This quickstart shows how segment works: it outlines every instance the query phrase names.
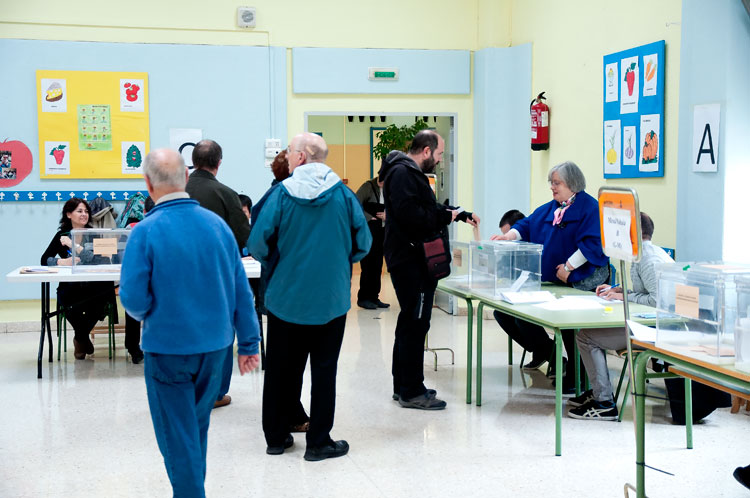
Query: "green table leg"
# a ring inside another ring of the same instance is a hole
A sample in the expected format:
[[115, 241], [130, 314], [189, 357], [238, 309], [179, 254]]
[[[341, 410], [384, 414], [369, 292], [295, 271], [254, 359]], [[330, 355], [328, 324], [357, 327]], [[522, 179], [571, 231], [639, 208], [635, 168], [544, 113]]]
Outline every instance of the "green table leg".
[[471, 299], [465, 298], [467, 305], [467, 373], [466, 396], [466, 403], [471, 405], [472, 395], [472, 370], [473, 366], [472, 355], [473, 343], [472, 339], [473, 329], [473, 305]]
[[477, 310], [477, 342], [476, 375], [476, 406], [481, 406], [482, 392], [482, 343], [483, 311], [484, 304], [479, 300]]
[[555, 405], [556, 429], [555, 456], [561, 456], [561, 431], [562, 409], [562, 386], [563, 382], [562, 365], [562, 350], [563, 346], [562, 337], [560, 329], [555, 328], [554, 331], [555, 337], [556, 363], [555, 367], [556, 371], [555, 388]]
[[[639, 354], [635, 360], [634, 384], [635, 394], [636, 418], [635, 422], [636, 438], [636, 470], [637, 474], [636, 485], [637, 498], [645, 498], [645, 405], [646, 379], [646, 366], [650, 355], [647, 351]], [[626, 391], [625, 396], [630, 395]]]
[[573, 361], [575, 361], [576, 369], [576, 396], [581, 396], [581, 353], [578, 349], [578, 341], [576, 341], [576, 336], [578, 333], [577, 329], [573, 331]]
[[508, 335], [508, 365], [512, 365], [513, 363], [513, 349], [512, 351], [513, 346], [513, 342], [512, 338]]
[[693, 419], [692, 412], [693, 414], [692, 401], [692, 380], [688, 378], [685, 378], [685, 410], [687, 449], [693, 449]]

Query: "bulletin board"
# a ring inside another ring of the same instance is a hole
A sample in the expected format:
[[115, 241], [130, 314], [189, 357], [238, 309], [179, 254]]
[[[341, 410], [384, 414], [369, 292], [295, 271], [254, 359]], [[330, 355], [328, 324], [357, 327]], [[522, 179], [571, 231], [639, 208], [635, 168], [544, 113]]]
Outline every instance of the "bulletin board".
[[664, 40], [604, 56], [603, 61], [603, 178], [664, 177], [663, 137], [664, 133], [664, 91], [665, 43]]
[[36, 70], [38, 116], [40, 178], [48, 179], [97, 178], [139, 178], [142, 174], [142, 163], [149, 149], [148, 73], [133, 72], [64, 71]]

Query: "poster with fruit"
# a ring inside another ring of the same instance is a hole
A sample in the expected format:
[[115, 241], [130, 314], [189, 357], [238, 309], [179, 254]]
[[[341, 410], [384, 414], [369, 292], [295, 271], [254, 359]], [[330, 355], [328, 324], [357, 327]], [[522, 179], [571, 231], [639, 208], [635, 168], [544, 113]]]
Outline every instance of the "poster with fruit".
[[639, 93], [639, 75], [638, 56], [622, 59], [621, 64], [621, 95], [620, 114], [634, 113], [638, 112]]
[[46, 153], [44, 157], [45, 165], [45, 169], [48, 175], [70, 175], [70, 146], [69, 142], [55, 141], [46, 141], [44, 144], [44, 149]]
[[621, 141], [620, 132], [621, 124], [619, 120], [604, 121], [604, 171], [608, 174], [620, 174], [621, 170], [621, 152], [620, 147]]
[[644, 67], [645, 67], [643, 79], [643, 95], [644, 97], [656, 95], [657, 87], [657, 78], [658, 54], [650, 54], [644, 57]]
[[[137, 148], [142, 160], [149, 151], [149, 95], [148, 74], [144, 72], [38, 70], [36, 70], [39, 176], [43, 179], [103, 179], [130, 178], [141, 171], [139, 167], [124, 167], [124, 154], [120, 145], [124, 142], [142, 144]], [[50, 105], [58, 105], [54, 112], [47, 111]], [[56, 152], [46, 145], [54, 145]], [[59, 107], [63, 101], [66, 107]], [[66, 145], [61, 150], [58, 145]]]
[[42, 112], [67, 112], [67, 98], [66, 79], [52, 79], [44, 78], [41, 82], [41, 86], [44, 90], [40, 95], [41, 98]]
[[112, 150], [112, 128], [110, 116], [110, 105], [78, 105], [78, 138], [79, 150], [100, 151], [107, 151]]
[[143, 95], [144, 81], [140, 79], [120, 79], [120, 108], [121, 112], [144, 112], [144, 100]]
[[618, 63], [610, 63], [605, 66], [605, 102], [616, 102], [618, 99], [619, 86], [618, 67]]
[[659, 170], [660, 154], [659, 142], [661, 137], [660, 128], [660, 115], [642, 115], [640, 123], [640, 160], [638, 163], [639, 171], [646, 172], [652, 172]]
[[139, 175], [143, 173], [142, 166], [146, 154], [145, 149], [145, 142], [124, 142], [121, 143], [122, 157], [122, 173], [125, 175]]
[[637, 162], [637, 155], [636, 150], [638, 145], [638, 141], [636, 135], [636, 126], [625, 126], [623, 129], [623, 150], [622, 165], [636, 166]]
[[28, 176], [32, 169], [32, 156], [31, 152], [23, 142], [15, 140], [0, 141], [0, 188], [5, 188], [12, 187], [18, 184]]

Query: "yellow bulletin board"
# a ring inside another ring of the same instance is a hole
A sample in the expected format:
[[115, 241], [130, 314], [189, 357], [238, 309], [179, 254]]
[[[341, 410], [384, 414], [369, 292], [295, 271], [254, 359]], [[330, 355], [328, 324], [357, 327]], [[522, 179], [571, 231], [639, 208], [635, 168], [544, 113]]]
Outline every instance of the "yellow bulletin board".
[[92, 178], [104, 179], [113, 178], [132, 178], [142, 176], [142, 163], [149, 149], [148, 74], [137, 72], [62, 71], [38, 70], [36, 74], [38, 113], [40, 178], [53, 179]]

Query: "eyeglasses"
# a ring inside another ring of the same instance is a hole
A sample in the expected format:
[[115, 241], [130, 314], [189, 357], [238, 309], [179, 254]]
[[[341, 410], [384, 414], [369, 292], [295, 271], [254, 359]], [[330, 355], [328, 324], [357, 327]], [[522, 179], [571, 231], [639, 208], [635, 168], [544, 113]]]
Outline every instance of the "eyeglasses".
[[565, 184], [564, 183], [564, 182], [558, 180], [554, 180], [552, 181], [548, 181], [548, 184], [552, 187], [558, 187]]
[[286, 149], [287, 154], [291, 154], [293, 152], [303, 152], [303, 150], [297, 149], [291, 149], [291, 146], [288, 146]]

